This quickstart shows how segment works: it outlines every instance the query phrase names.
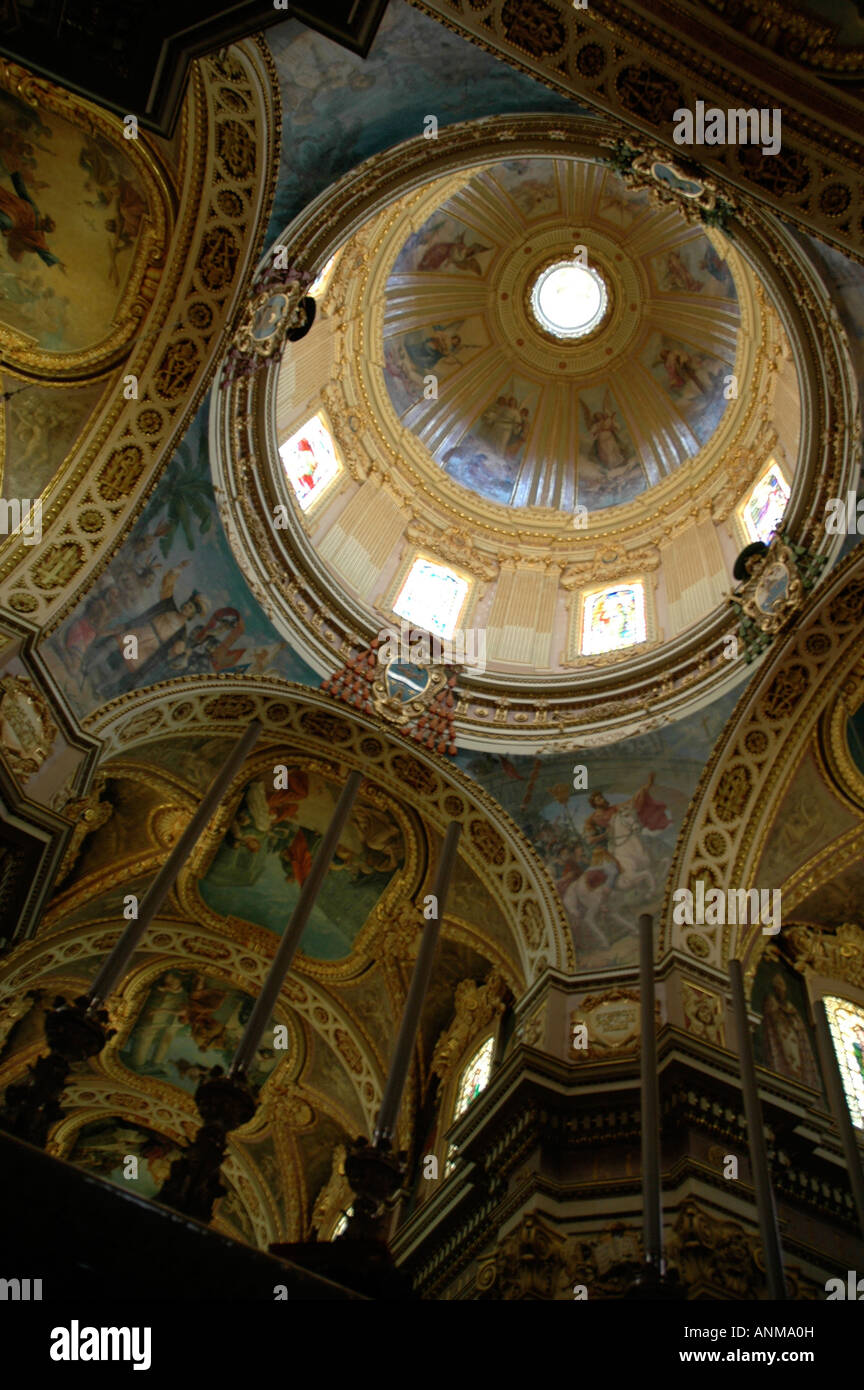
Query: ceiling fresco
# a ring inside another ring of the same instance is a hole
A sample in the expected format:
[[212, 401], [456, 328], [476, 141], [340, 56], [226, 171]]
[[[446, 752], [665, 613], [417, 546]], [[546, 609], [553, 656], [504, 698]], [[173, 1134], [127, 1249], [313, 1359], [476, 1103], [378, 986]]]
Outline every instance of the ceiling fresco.
[[[741, 545], [739, 510], [768, 456], [782, 458], [802, 517], [861, 445], [838, 402], [846, 339], [858, 375], [864, 372], [864, 271], [834, 249], [796, 246], [752, 215], [727, 234], [613, 172], [614, 128], [401, 0], [391, 1], [366, 61], [291, 20], [248, 45], [281, 98], [281, 150], [220, 136], [196, 164], [218, 301], [195, 287], [194, 369], [167, 330], [157, 373], [169, 395], [142, 401], [109, 441], [98, 423], [116, 376], [49, 377], [48, 358], [103, 351], [164, 212], [132, 154], [48, 109], [25, 108], [0, 91], [0, 344], [32, 355], [32, 382], [5, 355], [0, 373], [2, 496], [45, 490], [94, 435], [106, 499], [83, 469], [79, 534], [80, 566], [68, 575], [53, 550], [47, 566], [51, 611], [38, 648], [57, 693], [103, 748], [38, 934], [17, 947], [0, 970], [0, 1086], [21, 1075], [43, 1047], [46, 1001], [88, 988], [118, 934], [129, 893], [141, 898], [248, 720], [261, 720], [262, 736], [188, 859], [110, 1004], [115, 1035], [72, 1076], [49, 1152], [127, 1189], [126, 1155], [138, 1155], [137, 1195], [152, 1200], [199, 1123], [194, 1091], [213, 1066], [228, 1067], [351, 769], [364, 779], [251, 1071], [262, 1097], [255, 1118], [232, 1136], [214, 1227], [252, 1245], [308, 1238], [346, 1143], [374, 1126], [447, 823], [462, 825], [460, 849], [397, 1138], [406, 1148], [439, 1130], [435, 1054], [470, 990], [494, 977], [509, 1030], [524, 1023], [511, 1009], [548, 970], [597, 994], [634, 980], [641, 912], [663, 921], [672, 877], [708, 872], [737, 834], [764, 882], [795, 883], [795, 911], [833, 929], [863, 895], [858, 808], [824, 752], [836, 725], [813, 721], [796, 761], [781, 765], [776, 731], [798, 711], [776, 647], [760, 667], [725, 661], [731, 564]], [[333, 484], [302, 510], [271, 457], [279, 373], [210, 387], [253, 280], [251, 257], [314, 220], [339, 227], [341, 188], [360, 164], [370, 210], [346, 233], [308, 338], [284, 350], [284, 377], [313, 383], [281, 398], [287, 412], [321, 411], [339, 466]], [[421, 552], [465, 581], [471, 621], [489, 637], [489, 667], [441, 679], [455, 746], [445, 758], [345, 682], [343, 701], [321, 682], [335, 670], [378, 669], [370, 641], [393, 616], [399, 583]], [[818, 1085], [802, 983], [768, 950], [753, 969], [759, 1059], [786, 1081]], [[579, 244], [608, 298], [585, 336], [565, 341], [540, 326], [530, 304], [538, 277]], [[579, 645], [584, 599], [627, 582], [644, 585], [648, 615], [636, 655]], [[813, 704], [824, 652], [846, 653], [859, 591], [833, 568], [837, 607], [798, 662]], [[719, 992], [732, 942], [661, 933], [659, 941]], [[761, 749], [779, 760], [763, 825], [739, 786], [768, 784]], [[864, 728], [858, 692], [845, 757], [864, 770]], [[708, 830], [722, 749], [738, 759]], [[223, 54], [211, 80], [252, 105]], [[798, 368], [824, 326], [823, 378]], [[285, 534], [269, 526], [276, 486], [292, 517]], [[553, 125], [555, 145], [518, 123], [540, 118]], [[577, 506], [592, 514], [586, 535], [572, 525]], [[411, 164], [427, 143], [428, 178]], [[111, 523], [91, 521], [99, 493]], [[439, 138], [422, 137], [430, 113]]]
[[427, 114], [434, 115], [440, 128], [468, 118], [510, 112], [541, 111], [571, 113], [579, 109], [571, 99], [551, 93], [536, 82], [467, 43], [401, 0], [390, 0], [368, 58], [364, 60], [292, 20], [267, 31], [266, 40], [278, 70], [283, 122], [279, 178], [267, 237], [270, 242], [325, 187], [361, 161], [421, 131]]
[[[585, 160], [527, 158], [501, 161], [476, 174], [411, 233], [396, 256], [387, 284], [383, 331], [386, 385], [396, 413], [454, 480], [492, 501], [513, 505], [582, 506], [594, 511], [630, 501], [689, 460], [709, 441], [730, 401], [740, 318], [736, 286], [724, 238], [698, 229], [672, 210], [659, 211], [644, 192], [630, 190], [611, 170]], [[534, 279], [555, 256], [571, 256], [574, 241], [605, 280], [611, 304], [606, 320], [586, 339], [554, 340], [539, 326], [527, 303]], [[430, 372], [439, 383], [431, 400], [428, 385]]]
[[[204, 673], [278, 672], [288, 678], [318, 685], [318, 677], [288, 648], [253, 598], [232, 555], [215, 505], [206, 440], [206, 406], [197, 417], [160, 484], [115, 557], [77, 607], [45, 644], [46, 657], [67, 699], [81, 715], [122, 693], [183, 674]], [[126, 634], [138, 638], [138, 659], [130, 663], [121, 656]]]
[[[280, 787], [274, 788], [273, 757], [268, 768], [247, 785], [225, 835], [197, 889], [206, 904], [220, 914], [251, 921], [282, 935], [310, 870], [315, 853], [334, 814], [341, 787], [319, 771], [290, 761], [281, 764]], [[387, 895], [392, 903], [407, 887], [393, 882], [406, 865], [406, 832], [392, 810], [361, 798], [348, 823], [300, 944], [304, 953], [318, 959], [337, 960], [350, 954], [355, 937], [391, 885], [395, 890]]]
[[539, 853], [561, 897], [572, 933], [577, 967], [580, 972], [636, 964], [638, 953], [636, 926], [639, 913], [656, 911], [662, 902], [666, 880], [685, 815], [716, 738], [725, 725], [741, 692], [736, 691], [673, 726], [605, 747], [577, 750], [567, 755], [526, 757], [460, 752], [457, 762], [504, 806]]
[[[144, 1198], [157, 1195], [169, 1166], [194, 1124], [195, 1086], [213, 1065], [228, 1066], [257, 993], [249, 972], [264, 970], [272, 952], [269, 942], [284, 925], [338, 791], [328, 745], [319, 742], [315, 758], [291, 756], [277, 747], [248, 766], [215, 827], [193, 856], [123, 984], [117, 1011], [118, 1032], [101, 1055], [76, 1082], [54, 1147], [73, 1163], [128, 1188], [127, 1154], [139, 1157], [134, 1190]], [[281, 1206], [284, 1231], [303, 1236], [335, 1148], [364, 1129], [386, 1067], [420, 921], [418, 895], [440, 852], [440, 833], [424, 820], [424, 808], [384, 795], [371, 775], [365, 784], [339, 845], [273, 1021], [287, 1024], [288, 1046], [276, 1045], [272, 1028], [264, 1036], [252, 1070], [265, 1098], [256, 1121], [233, 1140], [228, 1192], [217, 1212], [216, 1225], [260, 1245], [279, 1234], [265, 1228], [249, 1185], [269, 1143], [277, 1146], [266, 1178]], [[114, 933], [125, 893], [143, 890], [150, 860], [157, 860], [226, 749], [222, 737], [158, 739], [105, 764], [102, 796], [110, 814], [88, 835], [52, 909], [52, 928], [19, 962], [33, 990], [28, 1006], [0, 1044], [0, 1077], [40, 1046], [44, 996], [55, 988], [85, 989], [102, 956], [92, 948]], [[514, 985], [520, 977], [511, 924], [492, 907], [472, 865], [461, 857], [419, 1046], [423, 1077], [427, 1078], [431, 1052], [451, 1020], [453, 989], [466, 976], [481, 981], [504, 956]], [[273, 763], [287, 765], [286, 786], [273, 790]], [[278, 880], [261, 896], [260, 878], [275, 863]], [[279, 911], [260, 930], [262, 905]], [[296, 1187], [281, 1188], [292, 1165]], [[265, 761], [271, 772], [268, 790], [262, 769]]]
[[87, 135], [53, 111], [38, 112], [5, 92], [0, 92], [0, 304], [0, 317], [7, 344], [19, 336], [45, 351], [67, 353], [82, 350], [108, 336], [136, 261], [144, 224], [152, 219], [147, 192], [127, 152], [95, 132]]

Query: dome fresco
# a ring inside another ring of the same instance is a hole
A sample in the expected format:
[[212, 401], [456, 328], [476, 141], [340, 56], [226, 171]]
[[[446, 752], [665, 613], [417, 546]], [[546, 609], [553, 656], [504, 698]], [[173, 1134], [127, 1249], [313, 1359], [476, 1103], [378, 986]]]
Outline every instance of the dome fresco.
[[[799, 311], [800, 278], [762, 224], [705, 225], [712, 212], [658, 162], [617, 175], [609, 163], [614, 132], [578, 116], [551, 141], [528, 115], [455, 130], [416, 147], [409, 171], [402, 150], [334, 189], [291, 233], [285, 249], [324, 275], [314, 328], [263, 377], [250, 402], [221, 395], [217, 479], [229, 532], [237, 525], [245, 575], [275, 597], [282, 632], [311, 668], [331, 678], [335, 651], [411, 625], [455, 644], [460, 694], [453, 708], [457, 742], [533, 751], [574, 738], [591, 747], [662, 721], [739, 682], [743, 672], [722, 654], [730, 573], [753, 525], [760, 533], [797, 501], [802, 445], [809, 468], [815, 435], [802, 436], [802, 383], [810, 390], [787, 330]], [[252, 515], [245, 501], [253, 476], [261, 490]], [[316, 433], [329, 449], [298, 451]]]
[[[643, 191], [631, 191], [608, 167], [588, 159], [524, 158], [499, 161], [476, 173], [405, 238], [388, 275], [383, 326], [383, 364], [388, 395], [402, 425], [410, 429], [451, 479], [488, 500], [513, 507], [537, 506], [595, 511], [632, 501], [696, 455], [712, 439], [733, 392], [740, 315], [737, 289], [723, 236], [687, 221], [677, 209], [659, 208]], [[566, 273], [568, 264], [584, 267], [580, 275]]]

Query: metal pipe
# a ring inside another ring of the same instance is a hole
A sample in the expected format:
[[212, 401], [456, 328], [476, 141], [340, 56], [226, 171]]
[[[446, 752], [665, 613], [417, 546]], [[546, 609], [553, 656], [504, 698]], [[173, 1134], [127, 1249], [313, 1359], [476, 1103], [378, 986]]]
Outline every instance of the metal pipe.
[[655, 989], [653, 921], [651, 915], [643, 914], [639, 918], [641, 1053], [641, 1154], [643, 1205], [643, 1238], [644, 1262], [660, 1276], [663, 1272], [662, 1196], [660, 1170], [660, 1127], [655, 1014]]
[[377, 1148], [388, 1146], [392, 1140], [419, 1027], [453, 871], [456, 861], [461, 825], [451, 821], [445, 836], [433, 888], [437, 911], [424, 927], [390, 1067], [373, 1140]]
[[319, 846], [308, 876], [302, 886], [299, 897], [271, 965], [260, 994], [254, 1006], [229, 1068], [228, 1076], [247, 1071], [257, 1050], [266, 1027], [272, 1016], [282, 985], [291, 965], [321, 887], [352, 809], [362, 778], [360, 771], [353, 771], [349, 776], [324, 837]]
[[100, 969], [88, 993], [91, 1005], [108, 999], [124, 974], [127, 964], [157, 914], [204, 829], [221, 803], [230, 784], [257, 740], [262, 726], [258, 720], [253, 720], [238, 741], [196, 809], [189, 823], [180, 836], [140, 903], [137, 918], [130, 921]]
[[787, 1294], [777, 1216], [770, 1176], [761, 1105], [758, 1089], [750, 1028], [745, 997], [742, 966], [740, 960], [732, 959], [729, 964], [733, 1008], [739, 1045], [739, 1056], [750, 1160], [770, 1298], [780, 1300], [786, 1299]]

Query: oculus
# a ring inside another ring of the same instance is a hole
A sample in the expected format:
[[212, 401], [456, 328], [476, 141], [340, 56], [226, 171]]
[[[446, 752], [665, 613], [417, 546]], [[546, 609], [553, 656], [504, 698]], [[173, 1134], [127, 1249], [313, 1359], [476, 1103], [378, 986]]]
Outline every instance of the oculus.
[[598, 326], [605, 316], [609, 297], [605, 280], [596, 268], [573, 261], [563, 260], [546, 267], [537, 277], [531, 290], [530, 301], [532, 312], [537, 322], [545, 331], [562, 340], [572, 340], [586, 336]]

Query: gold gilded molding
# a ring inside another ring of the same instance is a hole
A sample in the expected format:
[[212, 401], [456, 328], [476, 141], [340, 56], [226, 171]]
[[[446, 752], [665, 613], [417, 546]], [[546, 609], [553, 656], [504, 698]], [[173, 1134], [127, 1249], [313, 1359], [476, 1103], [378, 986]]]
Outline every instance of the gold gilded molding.
[[[860, 131], [861, 101], [855, 86], [832, 84], [827, 112], [824, 72], [813, 81], [807, 65], [831, 51], [815, 37], [804, 61], [789, 27], [791, 11], [778, 0], [770, 0], [775, 13], [782, 11], [783, 21], [772, 27], [759, 0], [744, 0], [758, 11], [762, 33], [791, 48], [777, 63], [763, 47], [763, 65], [754, 64], [750, 43], [741, 41], [741, 16], [721, 27], [706, 15], [700, 20], [678, 0], [656, 0], [649, 11], [619, 0], [577, 9], [563, 3], [524, 13], [508, 0], [456, 6], [453, 0], [409, 0], [415, 8], [556, 91], [612, 120], [632, 144], [648, 137], [665, 150], [667, 159], [680, 160], [681, 148], [674, 143], [672, 113], [681, 108], [695, 109], [696, 99], [726, 109], [729, 105], [773, 109], [783, 95], [783, 158], [764, 160], [757, 150], [699, 146], [696, 168], [713, 176], [730, 199], [740, 190], [750, 199], [861, 260], [860, 230], [864, 204]], [[732, 69], [725, 55], [732, 51], [737, 60]]]
[[[424, 797], [424, 819], [440, 835], [452, 818], [489, 827], [496, 850], [484, 852], [470, 835], [465, 837], [461, 853], [503, 911], [517, 949], [516, 959], [527, 981], [549, 965], [572, 969], [572, 940], [566, 918], [546, 869], [535, 850], [500, 805], [448, 760], [401, 736], [394, 728], [384, 735], [379, 722], [317, 691], [276, 678], [186, 677], [119, 697], [87, 718], [87, 727], [104, 739], [103, 758], [128, 755], [132, 748], [148, 739], [203, 734], [236, 736], [236, 719], [257, 716], [264, 726], [259, 747], [279, 748], [288, 744], [299, 753], [308, 752], [332, 762], [334, 735], [339, 737], [338, 760], [343, 768], [356, 766], [387, 795], [412, 802], [419, 791]], [[520, 915], [529, 901], [538, 917], [529, 941]], [[173, 708], [184, 710], [182, 730], [171, 717]]]
[[[694, 953], [693, 941], [701, 942], [697, 955], [720, 970], [732, 954], [746, 959], [764, 939], [759, 926], [705, 928], [672, 925], [671, 893], [678, 887], [693, 887], [697, 878], [720, 889], [756, 886], [754, 878], [784, 791], [825, 714], [860, 663], [859, 629], [864, 615], [864, 555], [858, 547], [822, 581], [803, 606], [796, 626], [768, 652], [757, 678], [746, 690], [714, 751], [692, 799], [667, 880], [660, 929], [660, 949], [681, 946]], [[844, 853], [860, 858], [857, 832], [851, 832]], [[818, 862], [837, 866], [837, 846], [816, 856]]]
[[[226, 58], [218, 56], [194, 62], [183, 114], [185, 156], [178, 192], [181, 211], [149, 311], [140, 318], [126, 358], [114, 368], [107, 391], [80, 444], [51, 483], [44, 498], [42, 543], [29, 547], [12, 534], [0, 546], [0, 603], [52, 631], [105, 564], [155, 487], [160, 474], [205, 393], [226, 325], [251, 275], [253, 259], [265, 230], [275, 177], [272, 142], [279, 127], [278, 86], [257, 42], [247, 41], [232, 50], [231, 82], [248, 95], [248, 108], [242, 116], [224, 102]], [[219, 131], [230, 121], [244, 128], [250, 149], [258, 151], [252, 179], [233, 177], [220, 152]], [[122, 378], [130, 373], [138, 378], [138, 399], [125, 399]]]

